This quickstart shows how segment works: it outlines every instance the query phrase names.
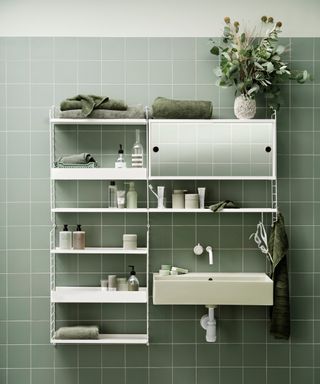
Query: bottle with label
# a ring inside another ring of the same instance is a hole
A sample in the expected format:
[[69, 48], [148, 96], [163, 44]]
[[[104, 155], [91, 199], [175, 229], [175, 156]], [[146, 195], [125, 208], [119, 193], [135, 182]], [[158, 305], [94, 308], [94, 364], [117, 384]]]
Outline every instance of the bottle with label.
[[124, 159], [124, 152], [122, 147], [122, 143], [121, 145], [120, 143], [118, 153], [118, 157], [115, 163], [115, 168], [126, 168], [126, 163]]
[[137, 191], [136, 193], [134, 182], [129, 182], [129, 189], [127, 193], [127, 208], [129, 208], [136, 209], [137, 207]]
[[111, 208], [117, 208], [117, 188], [115, 184], [115, 181], [110, 181], [110, 184], [108, 188], [108, 207]]
[[59, 245], [61, 249], [72, 249], [72, 233], [68, 230], [68, 226], [69, 225], [65, 224], [64, 225], [63, 231], [60, 231], [59, 236]]
[[136, 139], [132, 149], [132, 167], [141, 168], [143, 167], [143, 147], [140, 141], [140, 130], [138, 129], [136, 129]]
[[85, 247], [85, 231], [82, 231], [81, 226], [82, 225], [78, 224], [76, 229], [77, 230], [73, 232], [73, 248], [76, 249], [84, 249]]
[[132, 268], [130, 275], [128, 279], [128, 290], [131, 291], [138, 291], [139, 289], [139, 281], [136, 276], [136, 272], [135, 272], [133, 264], [128, 266]]

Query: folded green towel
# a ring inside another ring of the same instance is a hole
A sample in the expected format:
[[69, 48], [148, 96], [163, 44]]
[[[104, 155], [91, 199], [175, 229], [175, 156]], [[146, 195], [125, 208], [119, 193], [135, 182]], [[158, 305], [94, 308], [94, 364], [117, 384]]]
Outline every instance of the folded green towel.
[[225, 200], [217, 203], [210, 206], [208, 207], [214, 212], [219, 212], [223, 210], [223, 209], [232, 208], [238, 208], [233, 202], [229, 200]]
[[107, 97], [105, 97], [93, 95], [85, 95], [81, 94], [74, 97], [70, 98], [67, 99], [68, 102], [72, 102], [76, 101], [81, 103], [82, 117], [86, 117], [90, 116], [90, 115], [94, 109], [98, 108], [103, 103], [108, 101], [110, 99]]
[[212, 109], [213, 109], [211, 101], [193, 100], [176, 100], [168, 99], [163, 97], [159, 97], [154, 100], [152, 107], [152, 112], [153, 118], [164, 119], [208, 119], [212, 118]]
[[[115, 110], [97, 109], [93, 110], [89, 117], [96, 119], [145, 119], [145, 113], [144, 108], [141, 104], [136, 106], [129, 106], [126, 110], [120, 111], [122, 110]], [[59, 116], [62, 118], [69, 118], [74, 119], [83, 118], [82, 112], [79, 108], [78, 110], [61, 111]]]
[[289, 291], [289, 283], [287, 267], [287, 260], [286, 256], [288, 249], [288, 240], [284, 224], [284, 219], [281, 213], [279, 213], [277, 221], [273, 225], [269, 239], [268, 244], [269, 251], [272, 257], [273, 263], [273, 271], [272, 276], [274, 283], [274, 304], [272, 309], [271, 307], [271, 325], [270, 332], [275, 338], [288, 339], [290, 335], [290, 314]]
[[80, 154], [76, 154], [67, 156], [63, 156], [59, 158], [57, 162], [61, 164], [87, 164], [91, 162], [95, 162], [95, 160], [90, 153], [82, 153]]
[[[127, 109], [127, 105], [122, 100], [110, 99], [106, 101], [95, 107], [94, 109], [98, 109], [117, 110], [125, 110]], [[67, 100], [63, 100], [60, 104], [60, 107], [61, 111], [72, 110], [82, 109], [82, 101], [75, 100], [71, 99], [65, 99]]]
[[92, 325], [94, 326], [78, 326], [62, 327], [58, 329], [55, 333], [55, 338], [58, 339], [98, 339], [99, 337], [99, 330], [98, 326]]

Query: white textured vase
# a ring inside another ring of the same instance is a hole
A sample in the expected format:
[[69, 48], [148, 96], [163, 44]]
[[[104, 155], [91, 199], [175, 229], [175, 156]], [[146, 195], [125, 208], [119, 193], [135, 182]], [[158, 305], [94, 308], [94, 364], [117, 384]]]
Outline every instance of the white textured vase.
[[256, 100], [247, 98], [243, 95], [237, 96], [234, 102], [234, 112], [235, 116], [239, 119], [251, 119], [255, 116], [256, 112]]

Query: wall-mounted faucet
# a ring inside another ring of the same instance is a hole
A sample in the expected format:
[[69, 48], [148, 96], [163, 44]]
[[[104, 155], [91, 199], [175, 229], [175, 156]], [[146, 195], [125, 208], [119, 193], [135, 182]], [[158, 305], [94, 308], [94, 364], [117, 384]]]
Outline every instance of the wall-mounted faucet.
[[[195, 255], [200, 255], [202, 254], [204, 249], [200, 243], [199, 243], [194, 247], [193, 251]], [[209, 259], [209, 264], [212, 265], [213, 265], [213, 248], [211, 246], [207, 246], [206, 249], [207, 253], [208, 251]]]
[[212, 265], [213, 263], [213, 250], [211, 246], [207, 246], [206, 249], [207, 253], [208, 251], [209, 257], [209, 264]]

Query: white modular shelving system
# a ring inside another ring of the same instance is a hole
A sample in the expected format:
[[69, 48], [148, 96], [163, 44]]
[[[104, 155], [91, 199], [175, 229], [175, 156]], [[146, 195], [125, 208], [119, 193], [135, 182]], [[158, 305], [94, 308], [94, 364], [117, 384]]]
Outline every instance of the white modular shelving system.
[[[149, 215], [155, 213], [212, 213], [210, 209], [195, 209], [149, 208], [149, 180], [210, 180], [214, 181], [233, 180], [247, 181], [253, 180], [270, 182], [270, 207], [257, 207], [229, 209], [224, 209], [219, 213], [259, 213], [272, 215], [272, 223], [276, 220], [278, 212], [276, 166], [276, 119], [238, 120], [231, 119], [217, 120], [162, 120], [126, 119], [112, 120], [90, 119], [61, 119], [54, 116], [54, 107], [50, 112], [50, 151], [51, 173], [51, 215], [53, 226], [51, 233], [50, 268], [51, 284], [51, 324], [50, 331], [52, 344], [149, 344], [149, 302], [148, 298], [149, 264]], [[55, 148], [55, 125], [71, 126], [76, 125], [146, 125], [147, 161], [146, 168], [138, 169], [128, 168], [124, 169], [104, 168], [82, 169], [61, 169], [53, 168]], [[93, 247], [82, 250], [61, 250], [56, 245], [56, 216], [59, 213], [145, 213], [147, 218], [147, 243], [145, 248], [139, 248], [134, 251], [128, 251], [122, 248], [111, 248]], [[55, 254], [80, 254], [139, 254], [146, 259], [146, 288], [138, 292], [103, 292], [95, 287], [55, 287]], [[55, 303], [91, 303], [143, 303], [147, 304], [146, 326], [147, 334], [101, 334], [98, 340], [62, 340], [54, 339], [55, 327]], [[56, 180], [146, 180], [147, 207], [134, 209], [65, 207], [56, 207], [55, 194], [55, 184]], [[216, 173], [214, 168], [215, 164], [214, 151], [221, 153], [224, 144], [231, 157], [223, 164], [229, 167], [225, 173], [223, 169]], [[179, 164], [180, 156], [185, 156], [183, 144], [196, 148], [194, 160], [186, 162], [188, 171], [183, 170], [183, 164]], [[215, 146], [215, 139], [220, 140], [221, 147], [209, 148], [209, 160], [204, 158], [201, 152], [201, 135], [207, 130], [211, 141], [206, 137], [202, 137], [203, 144]], [[257, 156], [256, 147], [269, 154], [260, 162], [256, 160]], [[194, 140], [187, 140], [189, 131], [196, 130], [197, 134]], [[162, 164], [172, 170], [168, 174], [160, 172]], [[242, 164], [237, 160], [239, 154], [247, 160]], [[225, 131], [230, 133], [226, 138], [219, 138]], [[239, 169], [245, 172], [237, 174], [235, 170]], [[168, 143], [174, 154], [168, 150]], [[246, 142], [241, 132], [245, 132]], [[170, 138], [164, 136], [165, 131]], [[264, 130], [268, 132], [266, 137]]]
[[[52, 344], [149, 344], [149, 302], [148, 298], [149, 280], [149, 194], [147, 173], [147, 168], [126, 168], [122, 169], [108, 168], [91, 168], [66, 169], [54, 167], [55, 155], [55, 134], [56, 126], [62, 125], [64, 126], [97, 125], [105, 127], [110, 126], [145, 126], [146, 142], [148, 142], [147, 119], [63, 119], [55, 116], [56, 112], [54, 106], [50, 111], [49, 117], [50, 125], [50, 173], [51, 219], [53, 227], [50, 234], [50, 288], [51, 292], [50, 309], [50, 339]], [[60, 249], [56, 243], [56, 216], [60, 213], [120, 213], [125, 214], [146, 213], [146, 247], [129, 250], [119, 247], [87, 247], [82, 250], [68, 250]], [[83, 254], [90, 256], [95, 254], [108, 255], [140, 255], [145, 258], [146, 287], [140, 287], [138, 292], [120, 291], [113, 292], [107, 291], [102, 291], [100, 287], [62, 287], [56, 286], [56, 258], [57, 254]], [[146, 305], [146, 333], [140, 334], [100, 334], [98, 340], [67, 340], [55, 339], [56, 321], [56, 303], [142, 303]], [[147, 199], [146, 208], [128, 209], [106, 208], [56, 207], [56, 182], [59, 180], [144, 180], [146, 184], [146, 193]]]

